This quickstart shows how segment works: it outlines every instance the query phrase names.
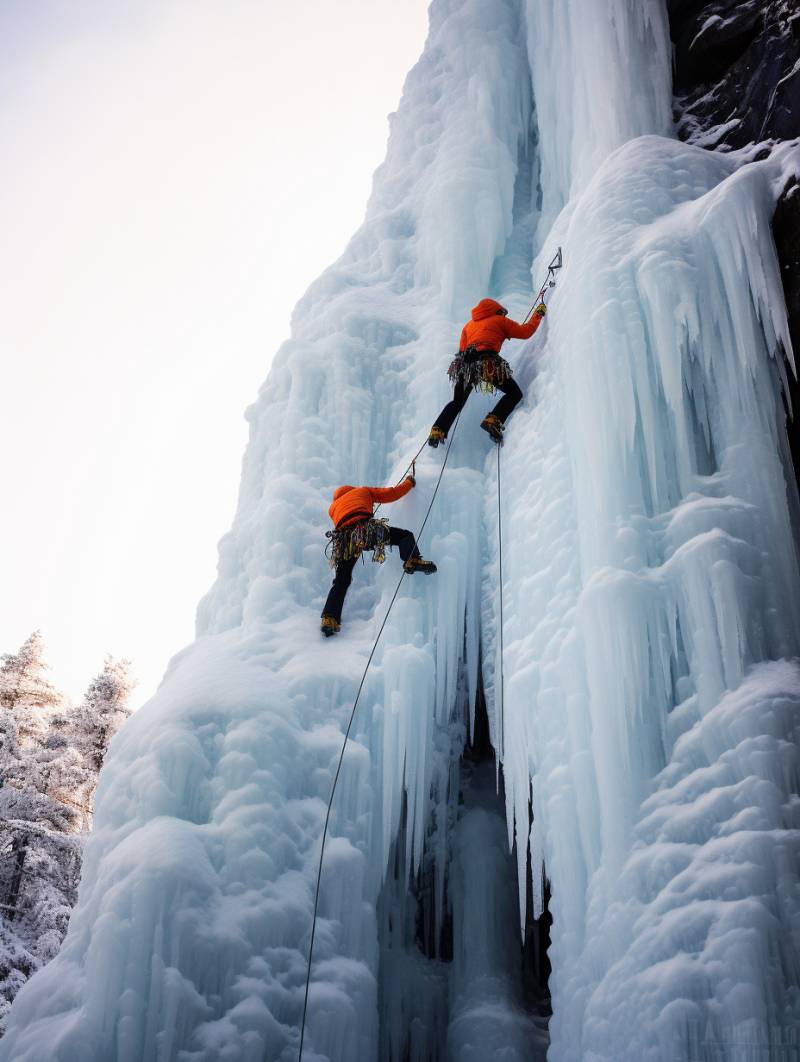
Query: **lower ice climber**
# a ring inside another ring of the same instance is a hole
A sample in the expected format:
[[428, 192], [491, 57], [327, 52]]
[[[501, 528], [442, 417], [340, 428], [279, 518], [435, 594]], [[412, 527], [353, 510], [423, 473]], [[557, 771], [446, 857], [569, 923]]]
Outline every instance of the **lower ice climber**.
[[332, 543], [331, 565], [335, 568], [335, 576], [324, 607], [321, 619], [321, 631], [327, 637], [339, 632], [342, 608], [356, 562], [363, 551], [372, 550], [374, 561], [383, 563], [386, 546], [398, 546], [406, 573], [422, 572], [428, 574], [436, 572], [436, 565], [422, 558], [412, 531], [389, 526], [388, 521], [373, 519], [373, 505], [396, 501], [409, 492], [415, 485], [414, 476], [409, 476], [397, 486], [388, 488], [341, 486], [334, 493], [329, 513], [336, 529], [328, 534]]
[[508, 311], [494, 299], [484, 298], [471, 310], [471, 319], [464, 327], [461, 334], [458, 354], [449, 367], [448, 374], [455, 386], [453, 399], [446, 405], [432, 427], [428, 442], [434, 448], [444, 441], [453, 422], [464, 406], [473, 388], [488, 391], [500, 390], [504, 395], [480, 425], [497, 443], [502, 443], [505, 421], [523, 396], [518, 384], [513, 380], [511, 367], [498, 354], [504, 340], [512, 338], [527, 339], [534, 334], [546, 312], [545, 303], [541, 302], [535, 309], [529, 322], [520, 324], [508, 318]]

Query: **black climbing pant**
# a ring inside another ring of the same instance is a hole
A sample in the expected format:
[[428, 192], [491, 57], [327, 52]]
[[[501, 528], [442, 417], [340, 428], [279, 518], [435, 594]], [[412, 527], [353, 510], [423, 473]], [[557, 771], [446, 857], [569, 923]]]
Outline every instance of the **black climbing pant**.
[[[323, 614], [334, 618], [337, 622], [341, 620], [341, 613], [346, 594], [351, 582], [353, 569], [358, 558], [354, 557], [341, 561], [336, 568], [334, 580], [330, 590], [323, 610]], [[389, 545], [398, 547], [401, 559], [404, 562], [413, 556], [420, 557], [412, 531], [389, 526]]]
[[[472, 388], [458, 381], [455, 386], [453, 399], [446, 405], [435, 422], [433, 427], [439, 427], [446, 436], [458, 415], [466, 403]], [[491, 412], [503, 423], [523, 397], [522, 391], [513, 378], [509, 378], [503, 382], [495, 385], [499, 390], [503, 392], [503, 396]]]

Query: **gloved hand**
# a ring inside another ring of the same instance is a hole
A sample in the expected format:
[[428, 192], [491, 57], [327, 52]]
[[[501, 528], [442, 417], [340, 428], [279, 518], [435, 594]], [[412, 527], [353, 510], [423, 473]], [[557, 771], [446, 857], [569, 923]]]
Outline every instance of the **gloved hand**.
[[545, 316], [547, 312], [547, 308], [544, 302], [542, 302], [535, 308], [534, 312], [541, 318]]
[[405, 478], [411, 483], [412, 488], [416, 486], [416, 480], [414, 476], [410, 474]]

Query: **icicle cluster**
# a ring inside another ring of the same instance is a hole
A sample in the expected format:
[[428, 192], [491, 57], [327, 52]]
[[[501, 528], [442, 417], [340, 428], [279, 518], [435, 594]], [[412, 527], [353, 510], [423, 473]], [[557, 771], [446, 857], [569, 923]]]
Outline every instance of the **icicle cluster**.
[[[369, 672], [334, 805], [325, 863], [306, 1040], [309, 1059], [484, 1058], [501, 1042], [510, 1061], [543, 1057], [542, 1028], [524, 1008], [517, 948], [530, 887], [534, 916], [543, 909], [545, 872], [552, 888], [550, 1061], [717, 1059], [720, 1043], [797, 1027], [800, 995], [788, 943], [799, 906], [792, 861], [797, 801], [798, 638], [797, 496], [784, 453], [778, 348], [791, 355], [769, 221], [777, 187], [800, 162], [796, 148], [722, 156], [671, 139], [670, 54], [664, 3], [628, 0], [434, 0], [426, 52], [409, 76], [362, 230], [296, 308], [292, 330], [254, 407], [237, 519], [220, 548], [219, 580], [199, 608], [199, 640], [175, 658], [155, 699], [123, 729], [102, 779], [79, 905], [61, 956], [20, 994], [0, 1059], [35, 1062], [46, 1037], [53, 1060], [295, 1058], [317, 858], [327, 798], [356, 687], [400, 569], [357, 570], [341, 637], [322, 643], [316, 626], [329, 575], [322, 549], [328, 498], [339, 483], [393, 483], [449, 394], [445, 372], [468, 307], [489, 293], [521, 318], [557, 245], [566, 258], [544, 330], [508, 356], [528, 399], [511, 420], [502, 457], [505, 673], [500, 734], [496, 456], [477, 427], [487, 403], [473, 395], [461, 418], [423, 548], [440, 566], [435, 580], [404, 584]], [[506, 789], [506, 836], [483, 768], [461, 772], [458, 765], [482, 680]], [[392, 509], [392, 523], [417, 529], [438, 473], [441, 450], [418, 466], [418, 488]], [[452, 963], [438, 946], [452, 927]]]

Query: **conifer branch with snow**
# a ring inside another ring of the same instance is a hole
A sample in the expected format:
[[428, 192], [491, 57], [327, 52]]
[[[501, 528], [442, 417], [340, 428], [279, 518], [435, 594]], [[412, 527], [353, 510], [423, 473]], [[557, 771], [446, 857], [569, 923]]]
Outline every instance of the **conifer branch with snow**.
[[130, 673], [131, 661], [106, 658], [103, 670], [90, 682], [81, 704], [73, 705], [49, 682], [41, 633], [35, 630], [16, 654], [3, 654], [0, 665], [0, 1029], [15, 994], [33, 972], [55, 956], [64, 937], [77, 895], [84, 839], [91, 827], [92, 806], [98, 775], [111, 739], [130, 713], [128, 698], [134, 683]]

